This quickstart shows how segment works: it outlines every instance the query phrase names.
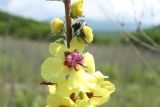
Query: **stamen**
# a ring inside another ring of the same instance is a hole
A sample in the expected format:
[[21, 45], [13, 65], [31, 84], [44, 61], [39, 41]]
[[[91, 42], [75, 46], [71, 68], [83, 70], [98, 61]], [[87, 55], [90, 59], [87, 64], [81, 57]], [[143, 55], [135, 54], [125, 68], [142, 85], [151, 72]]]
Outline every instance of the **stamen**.
[[103, 97], [101, 96], [92, 96], [95, 97]]
[[70, 95], [70, 99], [74, 102], [76, 102], [76, 95], [77, 94], [73, 93]]
[[73, 68], [77, 71], [80, 69], [77, 69], [77, 65], [81, 65], [81, 66], [85, 67], [83, 64], [84, 61], [82, 60], [84, 59], [83, 55], [76, 50], [74, 50], [71, 52], [68, 51], [64, 52], [65, 62], [64, 60], [64, 65], [70, 67], [68, 68]]
[[86, 94], [88, 98], [97, 97], [103, 97], [101, 96], [94, 96], [93, 92], [86, 92]]
[[77, 59], [78, 62], [83, 60], [84, 58], [82, 55], [78, 61]]
[[93, 96], [93, 92], [86, 92], [86, 94], [88, 98], [92, 98]]
[[76, 63], [84, 67], [85, 68], [86, 68], [88, 67], [80, 63]]
[[75, 65], [74, 68], [77, 72], [78, 70]]

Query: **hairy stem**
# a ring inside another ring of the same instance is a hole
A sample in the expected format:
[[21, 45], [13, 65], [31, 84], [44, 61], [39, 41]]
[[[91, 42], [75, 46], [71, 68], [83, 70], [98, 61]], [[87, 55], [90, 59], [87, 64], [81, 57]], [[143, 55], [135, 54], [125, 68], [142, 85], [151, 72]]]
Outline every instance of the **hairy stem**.
[[67, 38], [67, 47], [70, 48], [70, 42], [72, 38], [72, 32], [71, 25], [70, 12], [70, 0], [64, 0], [65, 10], [66, 21], [66, 25], [67, 35], [66, 34]]

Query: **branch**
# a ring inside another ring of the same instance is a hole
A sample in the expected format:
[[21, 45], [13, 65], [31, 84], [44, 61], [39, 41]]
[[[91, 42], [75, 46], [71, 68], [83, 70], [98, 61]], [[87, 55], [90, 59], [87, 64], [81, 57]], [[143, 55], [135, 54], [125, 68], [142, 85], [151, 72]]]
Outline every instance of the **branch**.
[[70, 12], [70, 0], [64, 0], [65, 12], [66, 20], [66, 24], [67, 36], [66, 34], [67, 40], [67, 47], [70, 48], [70, 42], [72, 38], [72, 32], [71, 25]]

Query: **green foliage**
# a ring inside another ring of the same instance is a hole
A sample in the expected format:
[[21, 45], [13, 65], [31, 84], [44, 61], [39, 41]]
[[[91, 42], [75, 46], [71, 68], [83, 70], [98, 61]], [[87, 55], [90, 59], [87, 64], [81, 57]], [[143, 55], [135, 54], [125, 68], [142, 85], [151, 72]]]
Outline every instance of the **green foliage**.
[[[140, 66], [135, 66], [134, 64], [134, 69], [133, 67], [132, 71], [122, 71], [115, 65], [112, 67], [108, 65], [101, 68], [104, 72], [105, 70], [107, 75], [108, 74], [112, 80], [116, 87], [116, 91], [112, 96], [110, 101], [101, 107], [159, 107], [160, 98], [158, 92], [159, 94], [159, 87], [160, 87], [155, 78], [155, 74], [147, 68], [144, 68]], [[157, 71], [159, 70], [158, 66], [156, 66]], [[160, 76], [160, 73], [156, 74], [156, 75]]]
[[121, 37], [119, 33], [120, 32], [112, 31], [114, 32], [106, 31], [97, 31], [95, 32], [94, 33], [94, 43], [97, 44], [107, 44], [105, 45], [110, 44], [116, 44], [120, 43]]
[[137, 31], [133, 33], [139, 40], [151, 45], [153, 45], [152, 42], [153, 40], [156, 44], [160, 45], [160, 26], [156, 26], [156, 27], [146, 29], [141, 31]]
[[48, 34], [50, 31], [50, 27], [48, 23], [35, 21], [36, 20], [22, 18], [17, 16], [11, 15], [7, 13], [0, 11], [0, 34], [3, 35], [11, 35], [13, 37], [21, 38], [25, 38], [34, 39], [43, 40], [47, 38]]

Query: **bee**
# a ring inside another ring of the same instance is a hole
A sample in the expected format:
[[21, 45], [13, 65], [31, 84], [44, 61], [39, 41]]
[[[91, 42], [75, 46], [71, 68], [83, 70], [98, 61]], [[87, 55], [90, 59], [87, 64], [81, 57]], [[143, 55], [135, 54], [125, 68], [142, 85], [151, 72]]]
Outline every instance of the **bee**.
[[72, 24], [72, 33], [76, 35], [77, 36], [79, 36], [81, 33], [83, 26], [87, 25], [86, 24], [86, 20], [85, 22], [84, 18], [80, 17], [76, 17], [78, 18], [75, 18]]
[[83, 19], [85, 18], [80, 17], [76, 17], [78, 18], [75, 18], [72, 24], [72, 34], [78, 37], [81, 37], [84, 42], [88, 44], [92, 42], [93, 40], [93, 33], [91, 28], [87, 25], [85, 20]]

